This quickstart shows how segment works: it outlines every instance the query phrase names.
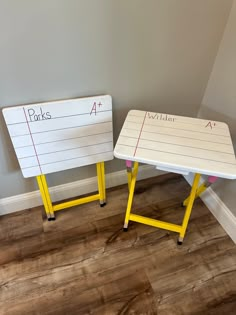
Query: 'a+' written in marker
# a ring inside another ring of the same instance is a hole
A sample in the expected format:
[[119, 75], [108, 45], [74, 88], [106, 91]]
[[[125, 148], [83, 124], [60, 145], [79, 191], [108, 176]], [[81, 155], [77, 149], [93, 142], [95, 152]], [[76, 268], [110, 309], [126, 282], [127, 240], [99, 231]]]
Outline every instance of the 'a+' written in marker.
[[103, 103], [99, 102], [100, 103], [94, 102], [90, 112], [90, 115], [95, 114], [93, 115], [97, 115], [97, 113], [101, 107], [103, 105], [101, 104]]
[[214, 126], [215, 128], [216, 124], [217, 123], [209, 121], [205, 127], [205, 128], [209, 127], [209, 128], [213, 129]]

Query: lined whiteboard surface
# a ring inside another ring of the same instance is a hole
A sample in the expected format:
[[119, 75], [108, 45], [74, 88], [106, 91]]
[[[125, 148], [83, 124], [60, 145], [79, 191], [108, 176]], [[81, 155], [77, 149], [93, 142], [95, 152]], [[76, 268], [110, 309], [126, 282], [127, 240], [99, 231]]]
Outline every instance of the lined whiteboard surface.
[[12, 107], [3, 109], [3, 113], [12, 142], [24, 177], [29, 177], [46, 174], [113, 159], [113, 142], [112, 119], [112, 101], [110, 95], [74, 99]]
[[151, 164], [161, 168], [165, 167], [176, 170], [212, 175], [232, 179], [236, 179], [236, 164], [235, 155], [228, 127], [225, 123], [173, 115], [133, 110], [128, 113], [114, 151], [114, 155], [119, 158]]

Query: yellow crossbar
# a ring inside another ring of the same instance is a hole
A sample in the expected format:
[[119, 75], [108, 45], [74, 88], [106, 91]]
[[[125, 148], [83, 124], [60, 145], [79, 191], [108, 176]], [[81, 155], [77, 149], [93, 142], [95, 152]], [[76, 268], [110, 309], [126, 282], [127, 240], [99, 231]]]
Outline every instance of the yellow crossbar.
[[100, 198], [100, 195], [98, 194], [90, 196], [86, 197], [85, 197], [78, 199], [66, 202], [61, 203], [53, 206], [53, 210], [56, 211], [71, 207], [78, 205], [79, 205], [90, 202], [101, 199]]
[[130, 214], [130, 220], [133, 221], [140, 223], [141, 223], [155, 227], [172, 231], [177, 232], [181, 232], [182, 226], [158, 220], [149, 218], [134, 214]]

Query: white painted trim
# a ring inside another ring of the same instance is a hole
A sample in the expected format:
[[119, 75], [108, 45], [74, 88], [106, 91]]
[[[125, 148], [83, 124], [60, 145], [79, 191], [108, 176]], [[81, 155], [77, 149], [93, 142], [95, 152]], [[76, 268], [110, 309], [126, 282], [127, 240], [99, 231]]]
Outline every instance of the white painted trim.
[[[223, 228], [233, 241], [236, 243], [236, 218], [232, 213], [230, 210], [222, 201], [210, 186], [206, 191], [202, 193], [200, 197], [205, 204]], [[192, 172], [189, 176], [184, 176], [188, 183], [191, 185], [193, 181], [193, 175]], [[203, 183], [203, 178], [201, 178], [200, 183]]]
[[[91, 177], [91, 178], [80, 180], [73, 182], [49, 188], [50, 194], [53, 202], [65, 199], [70, 198], [76, 197], [84, 194], [91, 193], [97, 190], [97, 177]], [[41, 195], [39, 191], [34, 191], [32, 192], [18, 195], [6, 198], [0, 199], [0, 215], [4, 215], [10, 213], [27, 209], [42, 205]], [[108, 174], [106, 174], [106, 184], [107, 188], [113, 187], [127, 183], [127, 177], [126, 170], [122, 170]], [[154, 166], [147, 165], [143, 165], [139, 167], [138, 180], [156, 176], [163, 174], [163, 172], [156, 170]]]

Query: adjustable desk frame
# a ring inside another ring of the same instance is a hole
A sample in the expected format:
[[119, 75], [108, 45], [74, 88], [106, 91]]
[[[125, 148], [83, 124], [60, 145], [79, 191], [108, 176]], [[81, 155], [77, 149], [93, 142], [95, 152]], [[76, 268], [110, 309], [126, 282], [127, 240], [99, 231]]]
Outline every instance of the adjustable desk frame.
[[202, 192], [203, 186], [198, 187], [199, 182], [201, 174], [196, 173], [195, 175], [191, 191], [189, 196], [183, 203], [186, 207], [184, 217], [181, 225], [178, 225], [170, 223], [149, 218], [131, 213], [132, 204], [134, 193], [135, 186], [138, 172], [138, 166], [139, 166], [138, 162], [134, 162], [134, 167], [132, 168], [132, 161], [126, 161], [127, 168], [128, 184], [129, 190], [129, 194], [126, 212], [124, 226], [124, 231], [128, 231], [128, 225], [129, 221], [133, 221], [141, 223], [155, 227], [172, 231], [179, 233], [178, 244], [182, 244], [186, 231], [191, 213], [194, 201], [197, 196]]
[[96, 163], [97, 173], [98, 189], [98, 193], [90, 196], [84, 197], [70, 201], [64, 202], [54, 205], [52, 203], [50, 195], [48, 186], [45, 175], [40, 175], [36, 177], [40, 191], [43, 202], [48, 220], [48, 221], [55, 220], [55, 216], [53, 212], [61, 210], [74, 206], [86, 203], [97, 200], [100, 200], [100, 206], [102, 207], [107, 204], [106, 203], [105, 175], [104, 162], [98, 162], [100, 163]]

